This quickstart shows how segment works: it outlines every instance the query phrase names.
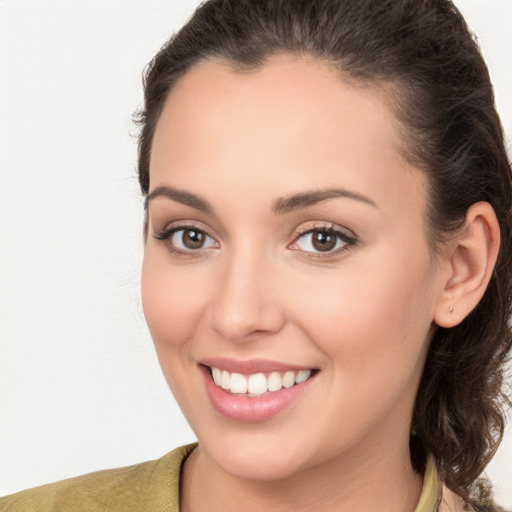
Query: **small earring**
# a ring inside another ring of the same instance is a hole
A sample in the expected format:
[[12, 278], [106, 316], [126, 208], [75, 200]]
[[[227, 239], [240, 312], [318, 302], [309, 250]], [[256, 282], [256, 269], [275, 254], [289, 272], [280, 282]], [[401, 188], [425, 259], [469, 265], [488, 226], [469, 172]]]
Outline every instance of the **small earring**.
[[449, 311], [451, 314], [454, 310], [454, 307], [452, 306], [449, 307]]

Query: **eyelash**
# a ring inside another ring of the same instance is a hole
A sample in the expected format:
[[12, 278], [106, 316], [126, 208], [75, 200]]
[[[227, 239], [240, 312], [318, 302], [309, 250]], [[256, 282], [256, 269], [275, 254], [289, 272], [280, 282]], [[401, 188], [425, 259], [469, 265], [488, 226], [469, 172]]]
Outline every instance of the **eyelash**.
[[[191, 249], [186, 250], [180, 249], [170, 242], [173, 236], [181, 231], [194, 231], [203, 235], [212, 240], [216, 240], [209, 235], [206, 231], [192, 224], [185, 224], [170, 227], [159, 233], [153, 236], [155, 239], [164, 243], [169, 251], [173, 254], [180, 256], [199, 256], [199, 250], [204, 248], [202, 247], [197, 250]], [[218, 245], [218, 242], [214, 242]]]
[[[329, 222], [328, 224], [319, 224], [300, 229], [295, 233], [293, 242], [287, 247], [292, 248], [299, 240], [304, 239], [307, 235], [317, 233], [326, 233], [335, 237], [336, 246], [340, 240], [343, 244], [343, 246], [336, 249], [323, 252], [321, 251], [301, 251], [309, 258], [316, 259], [334, 257], [356, 245], [357, 243], [357, 237], [349, 234]], [[291, 249], [294, 250], [302, 250], [300, 249]]]
[[[298, 230], [294, 233], [293, 240], [287, 247], [292, 250], [300, 251], [304, 253], [306, 257], [315, 259], [332, 257], [349, 249], [353, 246], [357, 244], [357, 237], [348, 234], [340, 229], [329, 223], [329, 224], [314, 225]], [[159, 233], [154, 235], [155, 239], [164, 243], [169, 251], [173, 254], [180, 256], [198, 257], [201, 249], [209, 249], [212, 247], [201, 247], [196, 250], [192, 249], [185, 250], [177, 248], [171, 241], [173, 236], [181, 231], [194, 231], [203, 235], [217, 244], [215, 248], [219, 246], [217, 241], [204, 230], [193, 224], [185, 224], [170, 227]], [[306, 251], [292, 247], [300, 240], [305, 238], [306, 236], [315, 233], [326, 233], [336, 237], [336, 246], [340, 240], [344, 245], [333, 251]]]

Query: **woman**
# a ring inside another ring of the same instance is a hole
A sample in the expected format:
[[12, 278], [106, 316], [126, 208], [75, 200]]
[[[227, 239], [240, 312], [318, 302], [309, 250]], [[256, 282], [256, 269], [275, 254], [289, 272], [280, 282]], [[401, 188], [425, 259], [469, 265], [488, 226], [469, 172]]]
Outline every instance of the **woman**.
[[461, 16], [450, 2], [437, 0], [289, 1], [214, 0], [201, 6], [189, 22], [157, 55], [147, 71], [139, 159], [139, 179], [146, 200], [145, 255], [141, 281], [144, 311], [165, 377], [199, 441], [154, 462], [74, 479], [4, 499], [5, 510], [178, 510], [302, 510], [464, 510], [495, 510], [486, 487], [476, 479], [494, 453], [503, 432], [502, 366], [510, 349], [511, 176], [487, 70]]

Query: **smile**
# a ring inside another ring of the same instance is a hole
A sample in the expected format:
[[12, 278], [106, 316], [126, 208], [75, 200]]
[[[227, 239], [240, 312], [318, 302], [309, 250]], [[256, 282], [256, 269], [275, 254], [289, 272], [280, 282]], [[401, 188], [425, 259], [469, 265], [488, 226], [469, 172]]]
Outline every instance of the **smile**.
[[220, 369], [215, 367], [211, 367], [210, 372], [214, 382], [217, 386], [232, 394], [253, 397], [260, 397], [280, 390], [284, 388], [288, 389], [297, 384], [301, 384], [311, 377], [313, 370], [306, 370], [281, 372], [275, 371], [268, 373], [256, 373], [248, 375], [243, 374]]
[[212, 358], [207, 360], [203, 360], [199, 365], [203, 378], [207, 395], [213, 408], [225, 418], [239, 422], [252, 423], [267, 420], [283, 412], [309, 394], [308, 390], [314, 385], [320, 372], [318, 369], [289, 365], [285, 363], [271, 361], [257, 360], [241, 362], [223, 358]]

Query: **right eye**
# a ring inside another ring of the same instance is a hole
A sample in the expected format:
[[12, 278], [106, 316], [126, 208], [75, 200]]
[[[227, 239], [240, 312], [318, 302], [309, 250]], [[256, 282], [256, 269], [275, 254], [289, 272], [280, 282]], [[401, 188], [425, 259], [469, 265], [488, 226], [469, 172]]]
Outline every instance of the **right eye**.
[[192, 226], [181, 226], [169, 229], [155, 236], [157, 240], [164, 241], [168, 248], [173, 252], [181, 254], [194, 252], [199, 250], [219, 247], [218, 243], [204, 231]]

